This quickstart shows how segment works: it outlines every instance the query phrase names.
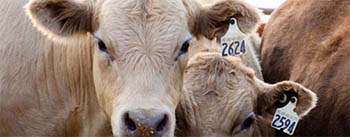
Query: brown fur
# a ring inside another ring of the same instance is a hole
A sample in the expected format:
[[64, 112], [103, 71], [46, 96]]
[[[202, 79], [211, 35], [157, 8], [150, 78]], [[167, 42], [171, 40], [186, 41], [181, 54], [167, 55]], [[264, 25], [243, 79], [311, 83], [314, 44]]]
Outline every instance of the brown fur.
[[258, 31], [258, 33], [260, 37], [262, 37], [266, 24], [267, 23], [263, 23], [259, 26]]
[[273, 14], [264, 32], [262, 47], [262, 64], [264, 77], [267, 82], [274, 83], [281, 80], [290, 80], [295, 81], [316, 92], [319, 97], [319, 104], [304, 120], [299, 123], [300, 128], [296, 130], [295, 136], [350, 136], [350, 104], [348, 100], [350, 96], [350, 68], [350, 36], [350, 2], [347, 0], [288, 0], [279, 8]]
[[[298, 97], [298, 103], [295, 110], [297, 114], [301, 117], [305, 116], [315, 106], [317, 99], [314, 93], [300, 85], [291, 81], [286, 81], [272, 85], [267, 84], [260, 80], [254, 75], [254, 71], [250, 68], [246, 67], [240, 58], [231, 56], [225, 57], [221, 56], [220, 52], [220, 47], [215, 41], [211, 42], [201, 39], [202, 42], [195, 42], [195, 44], [202, 43], [199, 45], [190, 45], [196, 47], [201, 45], [201, 50], [194, 50], [190, 51], [190, 59], [185, 71], [184, 84], [183, 88], [184, 92], [176, 113], [178, 118], [176, 135], [181, 136], [269, 136], [274, 135], [270, 126], [273, 115], [277, 107], [275, 104], [286, 91], [294, 92]], [[241, 129], [242, 124], [251, 111], [258, 115], [250, 129]]]

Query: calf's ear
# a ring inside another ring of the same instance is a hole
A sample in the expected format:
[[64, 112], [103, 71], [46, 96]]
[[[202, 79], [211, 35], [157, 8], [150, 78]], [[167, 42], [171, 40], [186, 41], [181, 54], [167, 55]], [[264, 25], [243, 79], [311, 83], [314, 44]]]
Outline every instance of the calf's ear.
[[297, 98], [297, 102], [296, 107], [294, 110], [299, 116], [300, 118], [304, 116], [312, 110], [316, 105], [317, 101], [317, 97], [315, 93], [314, 93], [310, 90], [299, 84], [291, 81], [286, 81], [278, 83], [272, 85], [264, 83], [260, 80], [262, 87], [261, 85], [262, 90], [259, 94], [257, 99], [257, 103], [255, 108], [255, 112], [267, 120], [272, 120], [274, 114], [277, 108], [279, 108], [285, 106], [290, 100], [293, 96]]
[[94, 15], [94, 11], [93, 4], [87, 1], [83, 4], [84, 3], [79, 3], [73, 0], [31, 0], [25, 7], [27, 14], [30, 18], [34, 26], [40, 31], [50, 36], [67, 37], [74, 35], [81, 34], [87, 34], [87, 32], [93, 32], [96, 28], [97, 23]]
[[244, 33], [249, 34], [256, 31], [258, 24], [260, 21], [260, 17], [258, 9], [250, 5], [242, 0], [221, 0], [212, 5], [202, 8], [195, 14], [192, 13], [193, 17], [192, 16], [193, 21], [189, 25], [191, 32], [195, 36], [203, 35], [210, 39], [217, 37], [218, 38], [222, 37], [227, 31], [229, 26], [229, 20], [233, 17], [237, 19], [240, 30]]

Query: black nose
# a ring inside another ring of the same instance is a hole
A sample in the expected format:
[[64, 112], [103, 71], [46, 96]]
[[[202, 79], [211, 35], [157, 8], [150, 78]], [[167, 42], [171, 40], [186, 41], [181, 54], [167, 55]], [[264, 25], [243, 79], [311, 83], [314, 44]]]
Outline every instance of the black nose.
[[137, 137], [142, 137], [159, 136], [163, 136], [163, 134], [167, 132], [168, 128], [169, 118], [167, 114], [163, 112], [155, 110], [149, 110], [140, 109], [136, 110], [127, 112], [124, 116], [124, 125], [127, 132], [130, 136]]

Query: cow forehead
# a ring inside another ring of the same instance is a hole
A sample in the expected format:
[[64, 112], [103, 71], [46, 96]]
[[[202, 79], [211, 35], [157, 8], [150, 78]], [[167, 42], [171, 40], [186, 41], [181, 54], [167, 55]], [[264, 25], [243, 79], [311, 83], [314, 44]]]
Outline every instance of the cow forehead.
[[99, 10], [101, 10], [103, 14], [107, 14], [105, 15], [112, 14], [121, 16], [125, 15], [128, 17], [134, 17], [144, 19], [150, 19], [154, 16], [159, 15], [165, 17], [163, 16], [174, 17], [178, 17], [183, 16], [183, 15], [186, 11], [186, 9], [182, 0], [170, 0], [172, 1], [166, 0], [106, 0], [106, 1], [102, 3], [102, 5]]
[[112, 46], [117, 47], [117, 50], [122, 54], [131, 49], [139, 51], [148, 54], [156, 54], [169, 56], [174, 54], [175, 47], [181, 46], [182, 42], [185, 41], [185, 37], [188, 30], [186, 10], [181, 0], [174, 0], [170, 1], [166, 0], [107, 0], [102, 4], [99, 15], [100, 25], [99, 32], [101, 32], [102, 39]]
[[[100, 15], [100, 28], [105, 30], [102, 35], [106, 34], [109, 38], [114, 36], [119, 38], [118, 40], [127, 42], [131, 41], [135, 41], [142, 44], [146, 44], [150, 45], [153, 43], [144, 43], [152, 41], [156, 42], [160, 40], [163, 41], [172, 41], [179, 40], [175, 37], [179, 37], [183, 32], [188, 30], [187, 23], [186, 9], [181, 1], [179, 0], [170, 1], [166, 0], [122, 0], [118, 1], [112, 0], [108, 0], [102, 5]], [[164, 44], [170, 44], [168, 43], [161, 43]]]

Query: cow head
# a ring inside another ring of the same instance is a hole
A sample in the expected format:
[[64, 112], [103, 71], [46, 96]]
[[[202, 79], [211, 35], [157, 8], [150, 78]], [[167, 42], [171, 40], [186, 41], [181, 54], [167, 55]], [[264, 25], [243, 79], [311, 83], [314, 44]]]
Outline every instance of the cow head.
[[[184, 93], [176, 112], [178, 119], [178, 129], [177, 134], [180, 136], [240, 136], [244, 137], [253, 136], [269, 136], [272, 134], [266, 133], [270, 129], [272, 118], [277, 108], [285, 106], [294, 95], [298, 100], [295, 111], [301, 117], [307, 114], [311, 109], [315, 107], [316, 101], [316, 96], [313, 92], [299, 84], [291, 81], [287, 81], [274, 84], [267, 84], [255, 77], [253, 70], [247, 67], [241, 62], [240, 58], [231, 56], [223, 57], [220, 51], [220, 45], [215, 42], [204, 39], [197, 41], [192, 41], [190, 48], [200, 49], [198, 50], [190, 50], [191, 57], [185, 70], [183, 89]], [[195, 48], [199, 45], [202, 48]]]
[[93, 76], [96, 89], [96, 94], [100, 105], [110, 118], [114, 136], [149, 136], [153, 135], [166, 136], [173, 136], [175, 125], [175, 110], [180, 98], [182, 84], [183, 70], [187, 62], [187, 51], [190, 34], [196, 35], [209, 32], [208, 37], [214, 37], [218, 29], [221, 31], [227, 25], [226, 21], [235, 16], [242, 21], [242, 31], [250, 31], [253, 23], [258, 21], [251, 17], [259, 16], [253, 12], [238, 12], [239, 10], [246, 11], [247, 5], [237, 4], [236, 0], [223, 1], [216, 5], [210, 7], [202, 8], [200, 4], [192, 0], [78, 0], [31, 0], [26, 6], [26, 10], [34, 25], [40, 31], [54, 41], [61, 42], [88, 40], [94, 45], [93, 60]]

